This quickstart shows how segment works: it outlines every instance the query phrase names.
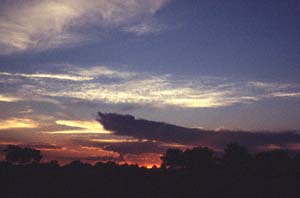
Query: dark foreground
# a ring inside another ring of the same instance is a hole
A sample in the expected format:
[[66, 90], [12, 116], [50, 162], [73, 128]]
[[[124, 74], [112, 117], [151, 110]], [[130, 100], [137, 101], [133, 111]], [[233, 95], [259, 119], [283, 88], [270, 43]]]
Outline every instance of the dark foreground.
[[212, 156], [209, 150], [203, 148], [190, 150], [185, 152], [177, 150], [169, 150], [163, 158], [163, 168], [157, 168], [149, 169], [126, 165], [118, 165], [114, 163], [98, 163], [94, 166], [77, 161], [65, 166], [61, 167], [55, 162], [44, 164], [35, 163], [24, 165], [13, 165], [7, 162], [1, 162], [0, 167], [0, 197], [7, 198], [45, 198], [50, 197], [75, 198], [79, 197], [86, 198], [92, 197], [107, 198], [121, 197], [136, 198], [174, 198], [178, 197], [187, 198], [199, 197], [210, 198], [300, 198], [300, 161], [298, 155], [291, 157], [284, 151], [278, 151], [266, 152], [251, 156], [241, 150], [236, 149], [225, 151], [224, 158], [217, 158]]

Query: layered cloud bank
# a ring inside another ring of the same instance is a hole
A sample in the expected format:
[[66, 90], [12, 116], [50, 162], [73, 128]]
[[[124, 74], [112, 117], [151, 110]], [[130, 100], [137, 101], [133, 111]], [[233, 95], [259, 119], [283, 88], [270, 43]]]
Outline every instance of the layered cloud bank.
[[[31, 146], [41, 149], [48, 159], [57, 159], [64, 162], [79, 159], [91, 162], [113, 160], [119, 162], [139, 163], [145, 165], [153, 164], [160, 165], [160, 155], [168, 148], [189, 148], [195, 146], [208, 146], [220, 151], [227, 143], [238, 142], [255, 150], [277, 148], [286, 148], [299, 151], [299, 134], [295, 132], [279, 133], [258, 133], [241, 131], [209, 130], [182, 127], [164, 123], [136, 119], [132, 116], [100, 113], [100, 123], [94, 120], [98, 109], [122, 111], [137, 112], [141, 109], [147, 109], [148, 119], [156, 112], [163, 113], [172, 109], [178, 112], [185, 111], [189, 113], [196, 110], [207, 111], [219, 111], [225, 108], [252, 105], [265, 101], [284, 101], [288, 99], [298, 101], [300, 90], [299, 85], [291, 83], [285, 83], [254, 81], [237, 81], [233, 79], [213, 76], [191, 76], [164, 74], [130, 71], [110, 66], [101, 66], [83, 67], [65, 64], [49, 65], [44, 65], [33, 72], [13, 72], [8, 70], [0, 72], [0, 107], [4, 113], [0, 115], [0, 146], [11, 144]], [[211, 125], [218, 128], [217, 124]], [[174, 122], [178, 121], [173, 117]], [[199, 120], [199, 125], [203, 124]]]
[[10, 89], [2, 90], [3, 95], [0, 95], [0, 101], [7, 102], [14, 102], [24, 100], [42, 100], [54, 103], [54, 99], [64, 98], [75, 99], [94, 102], [101, 102], [118, 105], [122, 104], [151, 106], [152, 107], [161, 108], [170, 106], [184, 108], [215, 108], [229, 106], [240, 103], [247, 104], [272, 98], [299, 98], [300, 89], [297, 84], [263, 82], [257, 81], [243, 81], [237, 82], [232, 79], [209, 76], [190, 77], [184, 76], [174, 76], [170, 74], [154, 74], [113, 69], [106, 66], [96, 66], [88, 68], [84, 68], [71, 65], [61, 65], [59, 69], [55, 72], [44, 71], [33, 73], [22, 73], [0, 72], [1, 79], [0, 84], [10, 85]]
[[160, 26], [155, 23], [149, 23], [150, 18], [170, 0], [133, 0], [129, 1], [119, 0], [92, 0], [88, 1], [80, 0], [31, 0], [27, 1], [13, 0], [11, 1], [2, 1], [0, 9], [1, 14], [0, 19], [0, 54], [7, 54], [29, 50], [42, 50], [60, 47], [65, 47], [89, 41], [93, 38], [99, 37], [99, 35], [93, 35], [93, 29], [98, 28], [100, 32], [104, 29], [115, 29], [122, 31], [130, 32], [139, 35], [160, 31]]

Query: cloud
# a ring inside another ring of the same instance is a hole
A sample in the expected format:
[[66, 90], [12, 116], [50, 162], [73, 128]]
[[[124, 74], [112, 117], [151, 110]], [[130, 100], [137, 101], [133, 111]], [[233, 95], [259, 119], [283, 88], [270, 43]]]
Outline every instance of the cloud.
[[53, 144], [43, 143], [22, 143], [24, 144], [18, 143], [13, 143], [13, 145], [17, 145], [21, 147], [27, 147], [36, 149], [44, 151], [59, 150], [63, 148], [63, 147]]
[[[175, 79], [170, 75], [154, 75], [142, 73], [133, 73], [109, 70], [109, 72], [100, 72], [97, 79], [97, 72], [94, 77], [97, 80], [90, 82], [85, 82], [79, 86], [75, 86], [71, 84], [64, 85], [64, 90], [53, 90], [49, 89], [42, 90], [41, 94], [43, 94], [54, 97], [67, 97], [93, 101], [99, 101], [111, 104], [125, 104], [150, 105], [158, 107], [173, 106], [187, 108], [206, 108], [228, 106], [236, 103], [254, 101], [258, 99], [254, 96], [242, 93], [238, 93], [236, 87], [226, 87], [222, 84], [216, 85], [217, 82], [203, 82], [203, 80], [190, 82], [190, 79]], [[121, 78], [123, 79], [107, 82], [101, 81], [101, 75], [105, 77], [110, 76]], [[84, 75], [84, 70], [80, 72]], [[60, 85], [52, 87], [61, 87]], [[103, 71], [102, 67], [99, 71]]]
[[105, 138], [97, 139], [91, 139], [91, 142], [96, 142], [105, 144], [106, 143], [128, 143], [139, 142], [141, 141], [137, 139], [127, 138], [124, 139], [124, 137], [120, 138], [107, 138], [103, 139]]
[[56, 1], [48, 1], [44, 0], [40, 1], [34, 0], [27, 2], [17, 0], [15, 1], [7, 1], [2, 6], [2, 13], [0, 20], [0, 30], [1, 50], [2, 54], [6, 54], [14, 52], [23, 51], [29, 49], [41, 49], [57, 47], [63, 44], [74, 43], [82, 39], [73, 33], [67, 31], [69, 22], [79, 17], [79, 13], [72, 7], [65, 3]]
[[43, 79], [44, 78], [49, 79], [62, 80], [79, 81], [84, 81], [91, 80], [94, 78], [90, 77], [78, 76], [74, 76], [66, 74], [56, 74], [38, 73], [30, 74], [20, 73], [16, 73], [0, 72], [0, 75], [5, 76], [23, 77], [35, 79], [39, 79], [39, 78]]
[[108, 151], [112, 151], [122, 154], [120, 155], [132, 154], [136, 154], [136, 155], [148, 153], [156, 153], [160, 154], [165, 152], [166, 149], [171, 148], [187, 148], [190, 146], [176, 144], [172, 143], [168, 143], [156, 141], [151, 141], [144, 139], [140, 139], [132, 138], [127, 136], [123, 136], [118, 134], [114, 134], [115, 138], [110, 138], [106, 136], [104, 136], [96, 138], [76, 138], [72, 140], [72, 144], [87, 147], [96, 147], [101, 148]]
[[116, 105], [129, 105], [130, 108], [144, 106], [148, 106], [158, 108], [172, 107], [187, 108], [216, 108], [234, 105], [239, 103], [248, 104], [272, 98], [285, 97], [298, 97], [299, 93], [299, 85], [293, 84], [270, 83], [255, 81], [236, 82], [231, 79], [226, 79], [214, 77], [201, 76], [199, 77], [175, 76], [168, 74], [154, 74], [139, 72], [132, 72], [119, 69], [115, 69], [105, 66], [97, 66], [86, 68], [69, 65], [62, 65], [55, 73], [47, 71], [36, 73], [20, 73], [0, 72], [0, 75], [3, 79], [11, 82], [11, 88], [16, 96], [22, 96], [22, 100], [30, 99], [35, 101], [39, 98], [45, 100], [73, 99], [97, 103], [97, 102]]
[[271, 94], [273, 97], [300, 97], [300, 92], [275, 92]]
[[4, 120], [0, 120], [0, 130], [12, 129], [25, 128], [36, 128], [40, 125], [34, 121], [29, 119], [19, 118], [9, 118], [11, 119]]
[[137, 35], [138, 36], [154, 33], [158, 33], [162, 31], [165, 28], [162, 25], [154, 23], [155, 22], [148, 23], [150, 22], [147, 22], [143, 23], [137, 24], [130, 26], [126, 27], [122, 30], [129, 33], [133, 33]]
[[11, 96], [7, 96], [0, 94], [0, 102], [15, 102], [20, 100], [20, 98], [15, 97]]
[[111, 160], [116, 161], [120, 160], [120, 154], [116, 152], [104, 150], [104, 149], [98, 147], [88, 146], [76, 146], [68, 145], [58, 149], [54, 149], [44, 150], [42, 151], [46, 158], [49, 159], [54, 159], [59, 160], [60, 163], [64, 164], [74, 160], [88, 161], [90, 162], [105, 161], [109, 161]]
[[[4, 72], [0, 72], [0, 76], [6, 77], [14, 77], [15, 80], [19, 77], [27, 78], [32, 79], [51, 79], [55, 80], [74, 81], [90, 81], [100, 77], [125, 79], [133, 77], [137, 75], [137, 74], [133, 72], [121, 71], [113, 70], [107, 67], [103, 66], [96, 66], [89, 68], [82, 68], [70, 65], [62, 65], [60, 66], [64, 68], [59, 70], [60, 73], [45, 73], [47, 72], [41, 73], [18, 73]], [[7, 79], [12, 80], [12, 78]]]
[[227, 144], [234, 142], [237, 142], [241, 144], [255, 149], [256, 147], [270, 144], [281, 145], [300, 144], [300, 135], [295, 132], [255, 132], [237, 131], [223, 130], [218, 132], [200, 129], [197, 129], [182, 127], [165, 123], [138, 119], [130, 115], [124, 115], [109, 113], [103, 113], [99, 112], [99, 122], [101, 122], [104, 128], [111, 131], [114, 131], [116, 135], [121, 135], [130, 136], [134, 138], [143, 139], [167, 143], [175, 143], [183, 145], [198, 146], [223, 147]]
[[294, 98], [300, 97], [299, 85], [298, 84], [286, 83], [268, 82], [254, 81], [250, 81], [249, 83], [248, 81], [248, 86], [253, 87], [256, 89], [265, 91], [267, 93], [261, 97], [267, 98], [271, 98], [276, 97], [274, 98], [282, 97], [289, 98], [287, 97]]
[[123, 26], [127, 26], [138, 21], [142, 21], [152, 16], [168, 2], [168, 0], [132, 0], [128, 1], [120, 0], [91, 0], [87, 2], [83, 0], [63, 0], [59, 1], [53, 0], [32, 0], [28, 1], [14, 0], [9, 1], [2, 1], [0, 11], [1, 11], [0, 22], [0, 48], [1, 54], [7, 54], [29, 50], [43, 50], [64, 46], [71, 46], [79, 43], [86, 42], [91, 39], [89, 35], [89, 26], [93, 26], [99, 28], [122, 29]]
[[252, 81], [248, 82], [248, 85], [257, 89], [267, 90], [270, 91], [284, 89], [291, 87], [293, 87], [296, 85], [285, 83], [279, 83], [269, 82], [255, 81]]
[[57, 120], [55, 124], [69, 127], [76, 128], [78, 129], [65, 130], [53, 131], [47, 133], [52, 134], [86, 134], [84, 133], [90, 134], [94, 133], [99, 134], [110, 134], [111, 132], [104, 129], [100, 123], [96, 121], [91, 121], [73, 120]]
[[141, 141], [139, 142], [128, 142], [114, 143], [107, 145], [104, 146], [105, 150], [108, 150], [117, 152], [123, 154], [135, 154], [154, 153], [162, 153], [168, 148], [161, 146], [160, 147], [160, 143], [149, 141]]
[[97, 78], [101, 77], [112, 78], [116, 78], [125, 79], [133, 77], [137, 75], [137, 73], [125, 71], [121, 71], [110, 69], [109, 67], [103, 66], [96, 66], [88, 68], [84, 68], [76, 67], [69, 66], [65, 71], [70, 72], [70, 73], [79, 75], [86, 78]]

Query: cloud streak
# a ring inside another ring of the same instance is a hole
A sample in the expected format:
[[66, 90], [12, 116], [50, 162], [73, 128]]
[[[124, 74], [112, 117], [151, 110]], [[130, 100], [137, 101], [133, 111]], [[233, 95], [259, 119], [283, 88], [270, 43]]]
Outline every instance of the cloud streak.
[[297, 97], [295, 98], [300, 97], [300, 92], [275, 92], [271, 94], [273, 95], [271, 96], [276, 97], [293, 97], [291, 98]]
[[111, 132], [104, 129], [102, 125], [95, 121], [91, 121], [73, 120], [57, 120], [55, 123], [58, 125], [66, 126], [69, 127], [76, 128], [78, 129], [64, 130], [47, 132], [50, 134], [91, 134], [95, 133], [96, 134], [110, 134]]
[[235, 91], [228, 89], [228, 90], [210, 85], [203, 85], [191, 84], [187, 81], [177, 82], [166, 76], [150, 76], [146, 75], [146, 76], [113, 83], [93, 82], [81, 84], [81, 86], [66, 85], [65, 90], [54, 90], [48, 89], [43, 91], [44, 94], [54, 97], [67, 97], [93, 101], [100, 101], [112, 104], [136, 104], [149, 105], [159, 107], [170, 106], [174, 106], [186, 108], [208, 108], [226, 106], [241, 102], [244, 102], [256, 100], [255, 96], [236, 95]]
[[29, 128], [36, 128], [40, 125], [34, 121], [29, 119], [17, 118], [10, 118], [12, 119], [0, 120], [0, 130], [15, 129], [22, 128], [20, 129]]
[[42, 78], [50, 79], [61, 80], [78, 81], [84, 81], [91, 80], [94, 78], [90, 77], [86, 76], [87, 77], [79, 76], [64, 74], [56, 74], [38, 73], [30, 74], [20, 73], [16, 73], [0, 72], [0, 75], [5, 76], [23, 77], [34, 79], [40, 79], [38, 78], [44, 79]]
[[0, 102], [15, 102], [20, 100], [20, 98], [8, 96], [2, 95], [0, 93]]
[[157, 24], [153, 22], [144, 22], [146, 23], [142, 23], [134, 25], [127, 27], [126, 27], [122, 30], [129, 33], [133, 33], [137, 35], [138, 36], [140, 36], [153, 33], [158, 33], [160, 32], [165, 28], [161, 25]]
[[7, 93], [1, 96], [0, 101], [5, 102], [13, 102], [19, 100], [21, 94], [23, 100], [30, 98], [43, 98], [51, 100], [55, 99], [64, 98], [118, 105], [126, 104], [133, 105], [143, 105], [158, 108], [170, 107], [189, 108], [215, 108], [229, 106], [240, 103], [248, 104], [272, 98], [276, 98], [299, 97], [299, 86], [294, 84], [287, 84], [269, 83], [256, 81], [244, 82], [235, 82], [229, 79], [202, 76], [198, 77], [173, 76], [168, 74], [154, 74], [116, 70], [110, 68], [105, 66], [98, 66], [87, 68], [83, 68], [75, 66], [65, 65], [55, 73], [49, 72], [31, 73], [18, 73], [0, 72], [0, 76], [6, 81], [11, 82], [11, 87], [15, 87], [14, 95]]

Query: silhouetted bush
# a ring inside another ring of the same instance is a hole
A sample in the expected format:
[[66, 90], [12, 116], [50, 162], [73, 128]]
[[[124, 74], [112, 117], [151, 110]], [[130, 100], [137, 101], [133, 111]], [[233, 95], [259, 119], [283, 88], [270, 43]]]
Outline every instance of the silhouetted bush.
[[34, 162], [39, 162], [42, 158], [43, 157], [40, 151], [35, 149], [29, 148], [24, 148], [14, 145], [10, 145], [4, 150], [6, 162], [7, 161], [15, 164], [26, 164]]
[[246, 164], [249, 163], [252, 157], [250, 153], [247, 150], [247, 148], [240, 145], [236, 143], [231, 143], [233, 144], [228, 144], [224, 150], [223, 162], [226, 164], [230, 165], [234, 165], [241, 166]]
[[190, 149], [183, 151], [182, 151], [178, 149], [169, 149], [167, 150], [165, 155], [161, 157], [162, 161], [162, 166], [165, 167], [173, 169], [181, 169], [185, 168], [186, 169], [207, 168], [213, 166], [215, 162], [214, 156], [214, 152], [210, 149], [206, 147], [195, 147], [197, 148]]

